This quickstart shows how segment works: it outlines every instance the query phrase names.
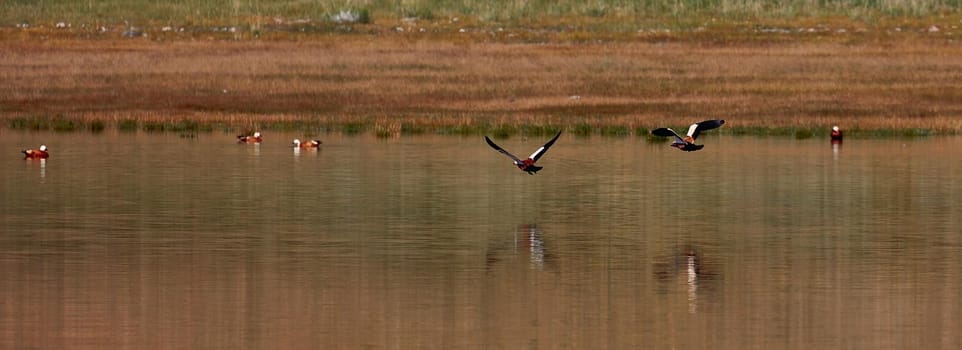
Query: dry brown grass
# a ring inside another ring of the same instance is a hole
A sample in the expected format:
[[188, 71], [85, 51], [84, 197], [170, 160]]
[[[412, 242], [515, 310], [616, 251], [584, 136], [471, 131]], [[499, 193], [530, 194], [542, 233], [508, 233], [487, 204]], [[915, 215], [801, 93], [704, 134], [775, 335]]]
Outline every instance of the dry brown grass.
[[726, 118], [733, 127], [788, 128], [819, 128], [838, 123], [850, 129], [926, 129], [938, 133], [962, 133], [962, 48], [949, 33], [833, 32], [814, 34], [748, 34], [736, 29], [676, 34], [640, 33], [602, 42], [559, 40], [527, 45], [502, 34], [504, 40], [487, 40], [476, 37], [416, 37], [402, 34], [312, 36], [309, 40], [239, 41], [218, 40], [61, 39], [0, 35], [0, 118], [47, 116], [113, 121], [128, 119], [167, 121], [185, 119], [252, 127], [269, 122], [309, 121], [321, 125], [362, 124], [383, 135], [400, 133], [406, 124], [414, 129], [490, 125], [622, 126], [632, 129], [681, 124], [704, 118]]

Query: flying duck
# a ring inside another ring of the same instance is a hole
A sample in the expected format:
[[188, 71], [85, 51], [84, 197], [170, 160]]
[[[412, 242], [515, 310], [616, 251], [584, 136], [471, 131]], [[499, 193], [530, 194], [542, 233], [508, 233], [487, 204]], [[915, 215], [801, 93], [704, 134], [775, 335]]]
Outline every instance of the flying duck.
[[830, 134], [831, 142], [834, 143], [841, 143], [843, 140], [843, 136], [842, 132], [838, 126], [833, 126]]
[[262, 142], [262, 138], [260, 133], [258, 132], [254, 132], [253, 135], [237, 135], [238, 143], [252, 143], [254, 144]]
[[303, 142], [302, 142], [298, 139], [294, 139], [292, 144], [294, 148], [309, 149], [315, 148], [319, 148], [320, 144], [322, 144], [323, 143], [319, 140], [311, 140]]
[[45, 145], [41, 145], [38, 149], [26, 149], [22, 151], [25, 159], [44, 159], [49, 158], [49, 154]]
[[701, 149], [705, 146], [694, 144], [694, 142], [702, 131], [714, 129], [723, 125], [726, 121], [718, 119], [720, 120], [707, 120], [693, 124], [689, 128], [686, 136], [682, 137], [673, 130], [669, 128], [659, 128], [652, 131], [653, 135], [665, 137], [673, 137], [675, 138], [671, 144], [671, 146], [687, 152], [697, 151]]
[[521, 170], [528, 173], [529, 175], [533, 175], [543, 168], [535, 165], [535, 163], [555, 142], [561, 134], [560, 130], [559, 133], [541, 147], [539, 148], [526, 159], [522, 160], [502, 148], [496, 144], [489, 138], [485, 135], [485, 140], [489, 146], [512, 159], [515, 165]]

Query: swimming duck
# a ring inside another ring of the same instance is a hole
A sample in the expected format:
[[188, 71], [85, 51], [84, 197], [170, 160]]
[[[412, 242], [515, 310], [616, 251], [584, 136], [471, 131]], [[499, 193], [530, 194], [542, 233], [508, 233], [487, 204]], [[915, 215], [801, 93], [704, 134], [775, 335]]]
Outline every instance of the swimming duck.
[[258, 132], [254, 132], [253, 135], [237, 135], [238, 143], [258, 143], [262, 142], [262, 138], [260, 133]]
[[44, 159], [49, 158], [49, 154], [45, 145], [41, 145], [38, 149], [26, 149], [22, 151], [25, 159]]
[[830, 135], [832, 143], [841, 143], [843, 139], [843, 135], [842, 132], [838, 126], [834, 126], [833, 125], [832, 130]]
[[535, 166], [535, 162], [554, 144], [561, 134], [560, 130], [559, 133], [541, 147], [539, 148], [526, 159], [522, 160], [502, 148], [496, 144], [489, 138], [485, 135], [485, 139], [489, 146], [512, 159], [517, 167], [532, 176], [544, 167]]
[[723, 125], [726, 121], [718, 119], [720, 120], [707, 120], [697, 123], [691, 125], [685, 137], [682, 137], [673, 130], [669, 128], [659, 128], [652, 131], [653, 135], [665, 137], [674, 137], [675, 139], [671, 144], [671, 146], [687, 152], [697, 151], [701, 149], [705, 146], [694, 144], [694, 142], [700, 134], [701, 132], [717, 128]]
[[302, 142], [298, 139], [294, 139], [292, 144], [294, 148], [308, 149], [315, 148], [319, 148], [320, 144], [322, 144], [323, 143], [319, 140], [311, 140], [303, 142]]

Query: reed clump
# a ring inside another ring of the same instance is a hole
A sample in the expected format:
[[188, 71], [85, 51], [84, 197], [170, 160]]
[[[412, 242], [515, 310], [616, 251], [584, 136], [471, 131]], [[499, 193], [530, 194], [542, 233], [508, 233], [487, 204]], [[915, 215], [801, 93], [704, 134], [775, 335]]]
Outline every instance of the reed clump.
[[97, 120], [92, 120], [84, 121], [68, 118], [62, 115], [52, 116], [54, 117], [42, 116], [30, 116], [10, 118], [7, 124], [12, 130], [46, 131], [49, 130], [60, 132], [71, 132], [81, 130], [87, 130], [95, 132], [101, 131], [105, 128], [105, 124], [101, 121]]
[[117, 130], [124, 132], [134, 132], [138, 130], [139, 126], [139, 122], [135, 119], [124, 119], [117, 122], [116, 126]]
[[[677, 130], [684, 130], [688, 126], [678, 123], [661, 123], [654, 119], [641, 121], [628, 126], [616, 121], [604, 121], [584, 122], [577, 118], [569, 118], [571, 122], [544, 122], [539, 119], [502, 120], [495, 124], [481, 116], [476, 116], [467, 123], [463, 117], [456, 122], [442, 118], [430, 118], [430, 122], [415, 118], [409, 118], [402, 122], [389, 118], [365, 120], [354, 118], [334, 118], [323, 120], [307, 117], [289, 116], [275, 119], [269, 118], [260, 119], [256, 116], [238, 117], [213, 116], [197, 119], [177, 119], [142, 116], [142, 121], [132, 118], [120, 119], [111, 124], [105, 119], [77, 118], [62, 115], [57, 117], [33, 116], [9, 118], [7, 124], [11, 130], [70, 132], [102, 132], [111, 126], [121, 132], [175, 133], [184, 136], [196, 137], [199, 133], [221, 132], [230, 133], [251, 133], [255, 131], [277, 131], [305, 133], [311, 135], [330, 133], [341, 133], [353, 136], [370, 132], [381, 138], [427, 134], [476, 136], [487, 135], [497, 138], [506, 138], [518, 135], [529, 136], [549, 136], [562, 131], [578, 136], [598, 135], [608, 137], [640, 137], [659, 142], [664, 138], [650, 136], [650, 129], [667, 126]], [[722, 135], [775, 137], [792, 137], [799, 139], [828, 136], [830, 125], [782, 125], [776, 124], [754, 125], [736, 120], [729, 120], [725, 127], [713, 132]], [[847, 135], [855, 137], [922, 137], [938, 135], [959, 135], [958, 129], [939, 129], [924, 127], [863, 127], [868, 123], [860, 122], [845, 130]], [[921, 125], [926, 123], [918, 122], [905, 125]]]

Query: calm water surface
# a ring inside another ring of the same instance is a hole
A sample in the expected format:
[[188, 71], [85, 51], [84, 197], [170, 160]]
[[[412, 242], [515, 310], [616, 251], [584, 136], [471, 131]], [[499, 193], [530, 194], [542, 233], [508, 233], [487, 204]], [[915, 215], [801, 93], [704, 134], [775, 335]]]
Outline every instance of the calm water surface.
[[[266, 133], [263, 145], [237, 145], [230, 134], [203, 134], [190, 140], [173, 135], [20, 133], [3, 130], [0, 139], [0, 239], [0, 349], [231, 349], [486, 348], [813, 349], [889, 348], [962, 349], [962, 138], [851, 140], [835, 151], [826, 140], [705, 136], [706, 149], [690, 154], [637, 138], [580, 138], [565, 134], [540, 162], [546, 169], [534, 177], [521, 172], [477, 137], [413, 136], [392, 139], [324, 134], [322, 150], [294, 153], [288, 146], [295, 134]], [[547, 138], [514, 138], [498, 141], [516, 154], [529, 154]], [[22, 160], [17, 151], [42, 143], [49, 146], [53, 156], [45, 162]]]

